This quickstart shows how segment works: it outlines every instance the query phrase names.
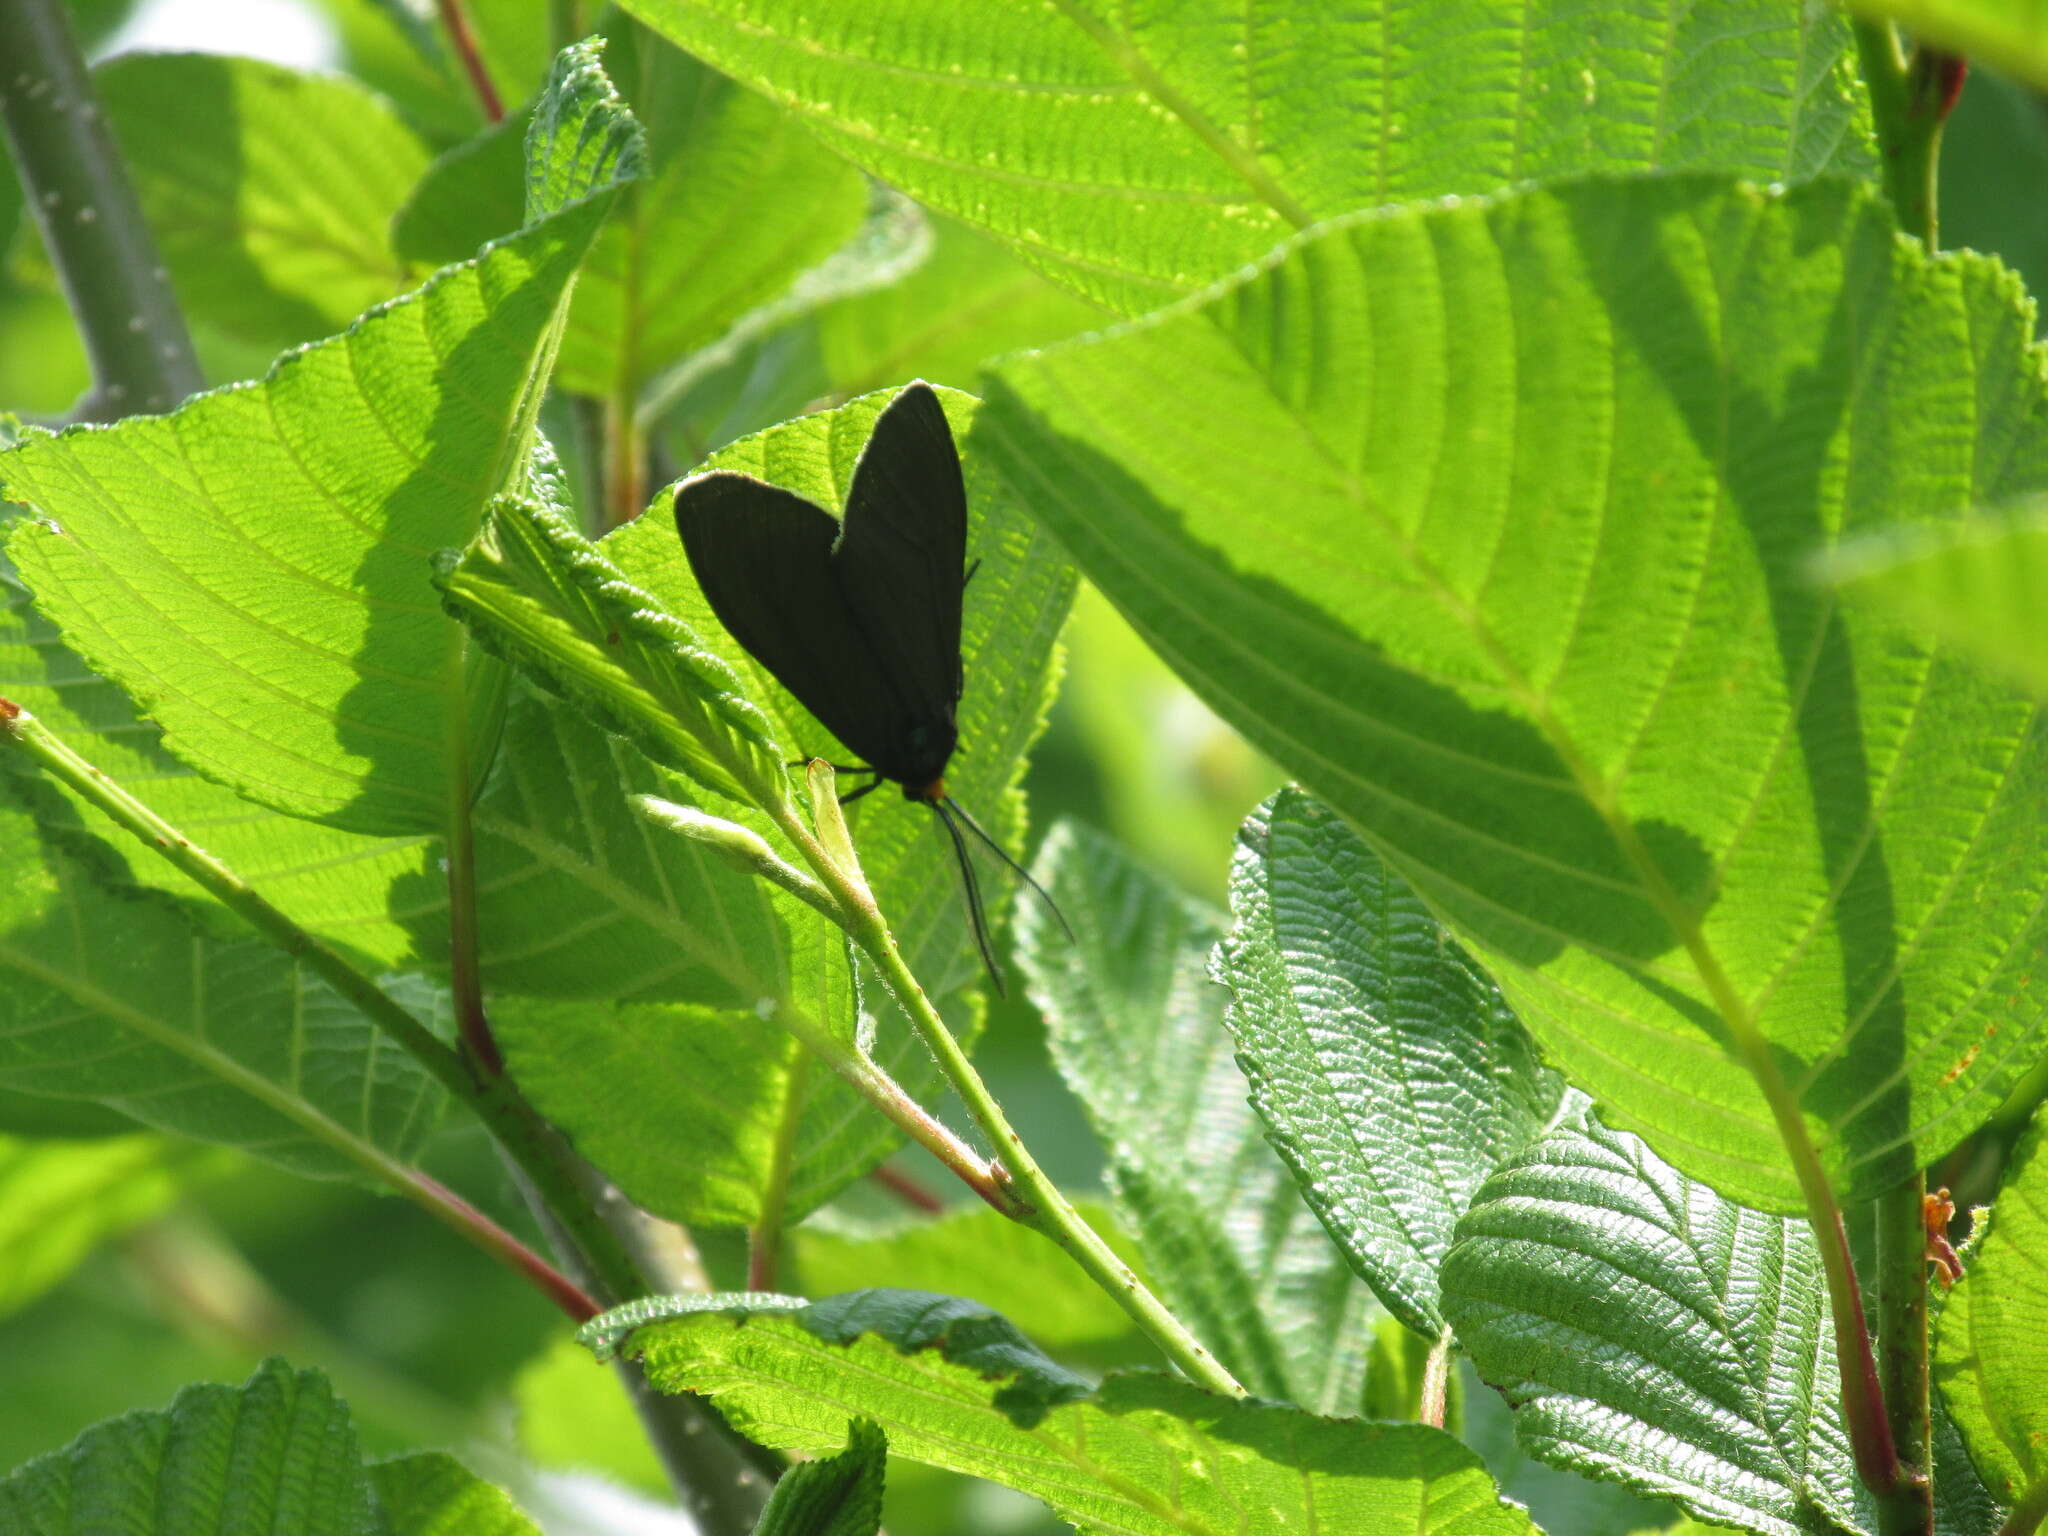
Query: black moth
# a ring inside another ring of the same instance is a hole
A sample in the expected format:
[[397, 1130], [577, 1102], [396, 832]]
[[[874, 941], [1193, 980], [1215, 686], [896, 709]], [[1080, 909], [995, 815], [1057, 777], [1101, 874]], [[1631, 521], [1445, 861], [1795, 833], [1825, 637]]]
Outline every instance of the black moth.
[[964, 687], [960, 647], [962, 593], [973, 571], [965, 566], [966, 498], [959, 458], [939, 400], [930, 386], [919, 381], [902, 390], [880, 415], [855, 467], [842, 522], [808, 499], [742, 474], [717, 471], [683, 483], [674, 499], [677, 525], [687, 557], [712, 610], [731, 635], [860, 760], [851, 770], [875, 776], [843, 799], [852, 801], [887, 780], [900, 784], [907, 799], [929, 805], [944, 827], [956, 853], [977, 949], [999, 993], [1004, 983], [994, 957], [977, 881], [959, 825], [964, 825], [1052, 906], [1044, 891], [946, 791], [943, 775], [957, 746], [956, 709]]

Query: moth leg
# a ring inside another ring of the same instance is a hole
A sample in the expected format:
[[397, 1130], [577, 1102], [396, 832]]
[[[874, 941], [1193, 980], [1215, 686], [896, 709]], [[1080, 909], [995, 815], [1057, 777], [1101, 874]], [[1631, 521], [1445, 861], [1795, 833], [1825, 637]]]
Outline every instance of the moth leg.
[[855, 770], [875, 774], [869, 782], [857, 789], [839, 797], [839, 803], [843, 806], [851, 803], [872, 792], [884, 781], [879, 772], [872, 769]]
[[969, 566], [963, 578], [962, 588], [963, 592], [971, 582], [982, 565], [982, 559], [978, 556]]

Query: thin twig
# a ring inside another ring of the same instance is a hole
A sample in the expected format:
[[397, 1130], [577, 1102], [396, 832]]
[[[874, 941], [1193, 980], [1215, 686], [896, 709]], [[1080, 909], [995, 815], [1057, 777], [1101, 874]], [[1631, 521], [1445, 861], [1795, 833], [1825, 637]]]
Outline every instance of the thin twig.
[[484, 117], [491, 125], [503, 121], [505, 114], [502, 102], [482, 58], [473, 32], [459, 0], [439, 0], [439, 13], [453, 48], [477, 97]]

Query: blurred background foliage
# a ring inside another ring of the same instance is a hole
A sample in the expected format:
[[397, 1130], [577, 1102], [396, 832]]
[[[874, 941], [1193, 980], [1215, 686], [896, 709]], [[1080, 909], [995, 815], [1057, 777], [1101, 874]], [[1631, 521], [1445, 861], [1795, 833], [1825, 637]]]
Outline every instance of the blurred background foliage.
[[[408, 1206], [141, 1133], [109, 1111], [0, 1094], [0, 1469], [62, 1445], [87, 1425], [130, 1408], [157, 1407], [192, 1380], [239, 1381], [268, 1353], [329, 1372], [372, 1453], [439, 1445], [460, 1451], [481, 1474], [511, 1482], [552, 1530], [684, 1530], [660, 1510], [666, 1487], [613, 1380], [593, 1369], [545, 1303]], [[725, 442], [818, 404], [919, 376], [969, 388], [981, 359], [1090, 329], [1098, 314], [968, 231], [934, 219], [923, 262], [892, 284], [834, 300], [703, 356], [655, 428], [651, 448], [664, 481]], [[1027, 780], [1034, 837], [1063, 816], [1095, 824], [1191, 892], [1220, 904], [1233, 835], [1243, 814], [1278, 783], [1278, 773], [1178, 683], [1104, 600], [1085, 590], [1069, 625], [1066, 683]], [[384, 99], [421, 165], [479, 136], [487, 125], [425, 7], [380, 0], [73, 0], [73, 17], [96, 63], [147, 49], [256, 54], [288, 69], [344, 75]], [[1946, 242], [2001, 254], [2037, 292], [2048, 279], [2048, 109], [2030, 92], [1978, 70], [1947, 132], [1942, 177]], [[84, 358], [11, 174], [0, 178], [0, 411], [60, 419], [89, 384]], [[163, 237], [212, 384], [257, 374], [278, 351], [341, 326], [312, 296], [224, 309], [202, 299], [206, 218], [236, 217], [197, 193], [165, 214], [193, 224]], [[996, 1003], [979, 1058], [1017, 1124], [1057, 1178], [1084, 1191], [1097, 1181], [1100, 1160], [1078, 1106], [1053, 1073], [1033, 1008], [1018, 994]], [[1467, 1379], [1467, 1434], [1550, 1529], [1594, 1536], [1662, 1525], [1670, 1516], [1621, 1492], [1518, 1462], [1499, 1402]], [[887, 1234], [907, 1208], [870, 1182], [819, 1215], [794, 1245], [801, 1284], [818, 1294], [858, 1273], [944, 1288]], [[891, 1465], [887, 1528], [901, 1536], [970, 1530], [994, 1536], [1064, 1529], [1021, 1495], [899, 1462]], [[561, 0], [481, 0], [473, 7], [482, 55], [510, 108], [540, 79], [562, 17], [609, 35], [626, 24]], [[1067, 1358], [1098, 1367], [1144, 1357], [1117, 1314], [1056, 1313], [1016, 1319]], [[481, 1135], [456, 1130], [441, 1149], [435, 1172], [517, 1224], [521, 1209]], [[9, 1259], [8, 1232], [63, 1223], [67, 1189], [120, 1189], [29, 1264]], [[714, 1281], [739, 1285], [744, 1258], [737, 1241], [700, 1233]], [[424, 274], [389, 228], [359, 232], [391, 247], [393, 294]], [[574, 467], [579, 422], [560, 406], [547, 422]], [[946, 1183], [908, 1154], [895, 1169], [942, 1196]]]

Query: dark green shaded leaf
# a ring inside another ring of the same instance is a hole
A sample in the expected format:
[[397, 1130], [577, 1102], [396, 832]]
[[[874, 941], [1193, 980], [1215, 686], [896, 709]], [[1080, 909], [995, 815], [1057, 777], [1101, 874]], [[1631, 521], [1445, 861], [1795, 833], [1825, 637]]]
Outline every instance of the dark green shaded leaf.
[[1563, 1085], [1537, 1063], [1532, 1045], [1490, 979], [1452, 941], [1419, 899], [1340, 819], [1297, 790], [1267, 801], [1243, 826], [1231, 877], [1236, 927], [1217, 955], [1217, 976], [1234, 994], [1226, 1018], [1257, 1109], [1308, 1201], [1354, 1269], [1410, 1328], [1432, 1340], [1443, 1331], [1438, 1274], [1456, 1225], [1484, 1180], [1539, 1132], [1555, 1113]]
[[1444, 1311], [1480, 1374], [1514, 1405], [1517, 1440], [1527, 1455], [1675, 1501], [1699, 1517], [1774, 1536], [1836, 1536], [1837, 1530], [1875, 1531], [1874, 1510], [1855, 1473], [1840, 1406], [1840, 1384], [1818, 1253], [1804, 1223], [1738, 1207], [1663, 1164], [1638, 1137], [1608, 1130], [1581, 1108], [1487, 1181], [1463, 1219], [1441, 1273]]

